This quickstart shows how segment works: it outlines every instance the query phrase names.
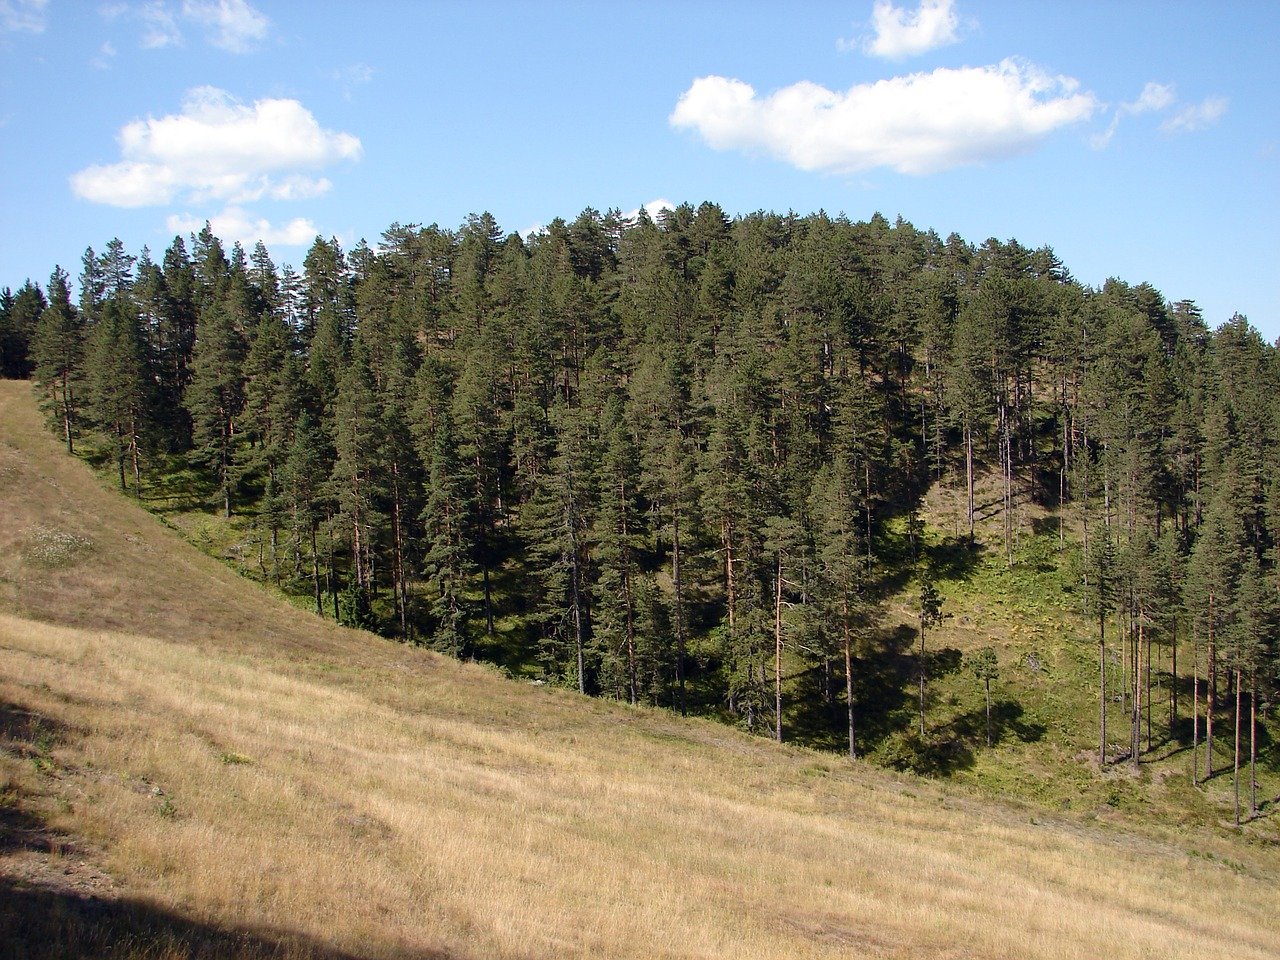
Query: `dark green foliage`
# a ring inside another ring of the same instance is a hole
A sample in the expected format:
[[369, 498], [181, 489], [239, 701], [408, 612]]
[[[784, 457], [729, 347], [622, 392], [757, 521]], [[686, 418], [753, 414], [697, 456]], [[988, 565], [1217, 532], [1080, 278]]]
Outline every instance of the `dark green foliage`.
[[86, 392], [90, 417], [107, 434], [111, 457], [117, 465], [121, 490], [126, 488], [126, 464], [131, 465], [136, 493], [139, 489], [143, 450], [154, 409], [144, 352], [145, 348], [137, 314], [126, 291], [119, 291], [110, 296], [101, 307], [100, 317], [89, 337], [86, 353]]
[[[982, 745], [981, 717], [942, 720], [945, 676], [960, 667], [959, 653], [926, 642], [994, 545], [1011, 583], [1079, 556], [1066, 602], [1097, 636], [1100, 759], [1108, 760], [1107, 718], [1124, 709], [1134, 764], [1151, 742], [1151, 678], [1169, 692], [1169, 739], [1185, 739], [1188, 674], [1195, 675], [1192, 747], [1218, 748], [1225, 689], [1273, 703], [1280, 504], [1280, 353], [1238, 316], [1212, 333], [1192, 302], [1168, 304], [1147, 284], [1079, 285], [1050, 251], [990, 239], [977, 246], [888, 220], [758, 213], [731, 219], [714, 203], [623, 219], [591, 209], [522, 240], [482, 213], [454, 230], [393, 224], [376, 248], [316, 238], [299, 271], [274, 265], [265, 247], [225, 249], [209, 228], [169, 246], [159, 265], [114, 241], [84, 256], [77, 309], [63, 273], [0, 298], [0, 372], [18, 376], [29, 361], [69, 447], [78, 433], [140, 479], [144, 457], [198, 468], [220, 507], [257, 541], [261, 575], [313, 600], [316, 612], [592, 693], [719, 716], [775, 736], [901, 760], [916, 769], [949, 770]], [[987, 743], [1017, 728], [1019, 704], [989, 701], [997, 666], [984, 650], [969, 661], [988, 698]], [[932, 731], [925, 723], [930, 684], [936, 685]]]
[[49, 305], [41, 314], [33, 333], [30, 352], [35, 376], [49, 411], [64, 437], [69, 453], [74, 452], [74, 440], [78, 427], [78, 415], [81, 402], [85, 336], [81, 317], [71, 304], [67, 274], [56, 266], [49, 282]]
[[192, 421], [195, 459], [207, 468], [215, 481], [218, 499], [226, 515], [230, 517], [243, 473], [242, 451], [245, 439], [240, 421], [245, 395], [243, 372], [245, 345], [242, 331], [236, 328], [230, 307], [221, 297], [210, 301], [201, 314], [198, 323], [191, 367], [191, 381], [184, 395], [184, 403]]

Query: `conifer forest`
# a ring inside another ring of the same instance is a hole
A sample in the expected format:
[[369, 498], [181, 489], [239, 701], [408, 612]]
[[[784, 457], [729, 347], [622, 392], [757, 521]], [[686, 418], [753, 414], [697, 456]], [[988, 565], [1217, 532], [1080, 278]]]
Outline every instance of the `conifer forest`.
[[[114, 242], [86, 251], [75, 283], [65, 270], [3, 294], [0, 335], [4, 376], [31, 378], [67, 451], [96, 459], [128, 495], [183, 497], [241, 525], [240, 566], [323, 616], [581, 693], [720, 718], [782, 741], [814, 744], [861, 756], [895, 724], [925, 734], [930, 677], [946, 668], [928, 642], [947, 612], [940, 583], [960, 583], [978, 553], [1015, 569], [1032, 539], [1069, 555], [1070, 597], [1093, 657], [1099, 762], [1136, 761], [1150, 737], [1153, 676], [1164, 680], [1155, 723], [1200, 747], [1199, 773], [1213, 772], [1213, 746], [1234, 723], [1237, 769], [1274, 703], [1280, 587], [1280, 354], [1238, 315], [1212, 330], [1192, 301], [1168, 303], [1154, 287], [1111, 280], [1098, 289], [1078, 283], [1050, 249], [917, 230], [909, 222], [761, 212], [732, 218], [712, 202], [629, 219], [589, 209], [522, 239], [482, 213], [456, 229], [393, 224], [375, 246], [316, 239], [298, 270], [274, 264], [265, 246], [225, 248], [208, 228], [156, 254]], [[989, 743], [991, 686], [1001, 670], [989, 650], [963, 665], [986, 688]], [[913, 630], [888, 630], [888, 597], [910, 597]], [[944, 527], [922, 518], [928, 496], [946, 496], [958, 519]], [[1122, 728], [1128, 754], [1108, 753], [1107, 723]]]

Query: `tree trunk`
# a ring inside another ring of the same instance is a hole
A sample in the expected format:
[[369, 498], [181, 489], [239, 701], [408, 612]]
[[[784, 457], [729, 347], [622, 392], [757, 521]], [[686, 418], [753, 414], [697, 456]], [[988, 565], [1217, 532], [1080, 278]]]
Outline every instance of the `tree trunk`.
[[682, 597], [680, 533], [680, 515], [678, 506], [673, 509], [673, 535], [672, 574], [674, 597], [674, 606], [677, 646], [677, 675], [679, 702], [681, 716], [687, 716], [685, 665], [686, 641]]
[[1106, 685], [1105, 668], [1106, 664], [1105, 627], [1105, 612], [1099, 615], [1099, 656], [1100, 670], [1099, 761], [1101, 768], [1106, 766]]
[[919, 672], [918, 680], [919, 692], [919, 734], [922, 739], [925, 735], [925, 687], [926, 683], [925, 670], [926, 651], [925, 630], [925, 621], [922, 614], [919, 625], [920, 639], [919, 662], [918, 668]]
[[1238, 666], [1234, 672], [1235, 698], [1234, 725], [1234, 751], [1233, 774], [1234, 810], [1234, 825], [1240, 827], [1240, 777], [1241, 709], [1242, 690], [1241, 685], [1241, 672]]
[[782, 648], [782, 623], [781, 619], [782, 601], [782, 585], [783, 563], [779, 553], [776, 565], [775, 590], [775, 723], [775, 738], [780, 744], [783, 738], [782, 729], [782, 672], [781, 668]]
[[1205, 709], [1206, 709], [1205, 738], [1206, 759], [1204, 779], [1209, 780], [1213, 775], [1213, 722], [1216, 703], [1216, 655], [1213, 619], [1214, 613], [1214, 596], [1209, 594], [1209, 632], [1208, 637]]
[[845, 678], [848, 725], [848, 748], [850, 759], [856, 759], [855, 720], [855, 713], [853, 692], [851, 631], [849, 624], [850, 613], [847, 594], [843, 599], [843, 649], [845, 665]]
[[964, 429], [966, 479], [966, 515], [968, 531], [968, 538], [971, 546], [974, 542], [974, 477], [972, 432], [970, 424], [966, 421]]
[[986, 705], [986, 740], [988, 748], [992, 747], [991, 719], [990, 678], [984, 678], [985, 697]]
[[392, 510], [394, 555], [393, 560], [393, 575], [395, 582], [393, 588], [396, 599], [401, 638], [408, 641], [407, 602], [407, 594], [401, 511], [402, 511], [399, 464], [394, 461], [391, 465], [393, 484]]
[[1200, 724], [1199, 719], [1199, 694], [1198, 651], [1193, 645], [1193, 733], [1192, 756], [1192, 780], [1193, 786], [1198, 785], [1198, 757]]
[[118, 468], [120, 488], [122, 492], [126, 492], [125, 459], [122, 445], [123, 439], [123, 432], [121, 426], [117, 423], [115, 427], [116, 443], [116, 457]]
[[1146, 707], [1146, 748], [1148, 752], [1152, 749], [1152, 669], [1152, 655], [1150, 638], [1145, 638], [1145, 685]]
[[1144, 629], [1140, 610], [1134, 643], [1132, 677], [1131, 761], [1134, 770], [1138, 770], [1141, 744], [1142, 696], [1142, 681], [1141, 670]]
[[[569, 536], [572, 607], [578, 688], [580, 694], [586, 694], [585, 675], [584, 627], [582, 619], [581, 577], [579, 551], [576, 536], [576, 520], [572, 505], [565, 510]], [[570, 485], [570, 497], [574, 495]]]
[[726, 521], [722, 526], [722, 542], [725, 552], [726, 593], [728, 625], [731, 634], [735, 626], [736, 608], [736, 586], [734, 570], [733, 543], [733, 533], [731, 524]]
[[64, 372], [62, 376], [62, 386], [61, 390], [62, 396], [62, 416], [65, 440], [67, 445], [68, 455], [74, 455], [72, 431], [72, 416], [71, 411], [73, 402], [68, 373]]
[[1250, 705], [1250, 813], [1251, 819], [1257, 816], [1258, 809], [1257, 802], [1256, 753], [1257, 729], [1257, 705], [1256, 672], [1251, 670]]
[[141, 498], [140, 470], [140, 455], [137, 429], [135, 420], [131, 417], [129, 435], [129, 445], [134, 483], [134, 489], [135, 497]]
[[317, 540], [317, 525], [313, 520], [310, 525], [310, 539], [314, 596], [317, 615], [323, 618], [322, 595], [318, 561]]
[[1171, 641], [1171, 668], [1170, 691], [1170, 731], [1169, 735], [1171, 742], [1176, 738], [1178, 714], [1178, 682], [1177, 659], [1178, 642], [1177, 631], [1177, 621], [1176, 616], [1173, 621], [1173, 627]]

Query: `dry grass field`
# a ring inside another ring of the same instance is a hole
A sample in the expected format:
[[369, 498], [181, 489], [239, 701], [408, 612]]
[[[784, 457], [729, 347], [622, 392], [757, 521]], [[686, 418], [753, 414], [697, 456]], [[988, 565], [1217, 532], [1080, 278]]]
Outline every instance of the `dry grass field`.
[[495, 958], [1080, 958], [1280, 958], [1280, 859], [1273, 848], [1236, 842], [1217, 833], [1131, 830], [983, 798], [975, 792], [879, 771], [816, 752], [774, 745], [716, 724], [621, 706], [525, 683], [323, 622], [252, 586], [98, 483], [41, 425], [26, 384], [0, 383], [0, 956]]

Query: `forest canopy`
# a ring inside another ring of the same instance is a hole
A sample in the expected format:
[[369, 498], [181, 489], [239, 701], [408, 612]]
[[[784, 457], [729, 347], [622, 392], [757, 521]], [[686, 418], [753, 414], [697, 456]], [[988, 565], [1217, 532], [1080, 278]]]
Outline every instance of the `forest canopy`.
[[[858, 753], [860, 708], [884, 682], [919, 690], [920, 732], [925, 731], [927, 636], [941, 615], [942, 548], [974, 552], [979, 511], [1001, 517], [1002, 531], [986, 547], [1016, 565], [1021, 512], [1034, 504], [1056, 517], [1056, 537], [1079, 546], [1079, 606], [1101, 649], [1101, 760], [1106, 756], [1108, 643], [1131, 659], [1129, 704], [1143, 705], [1143, 658], [1193, 637], [1197, 708], [1211, 726], [1223, 690], [1266, 699], [1275, 675], [1276, 544], [1280, 531], [1280, 357], [1239, 315], [1211, 331], [1193, 302], [1168, 303], [1152, 286], [1111, 280], [1097, 290], [1078, 283], [1050, 249], [941, 236], [908, 223], [760, 212], [732, 218], [712, 202], [631, 218], [590, 210], [524, 238], [477, 214], [456, 230], [393, 224], [373, 247], [316, 238], [299, 270], [276, 267], [265, 247], [226, 249], [208, 227], [162, 252], [130, 254], [117, 239], [84, 255], [75, 299], [67, 272], [2, 295], [0, 373], [32, 377], [69, 452], [88, 439], [127, 491], [143, 492], [146, 478], [195, 471], [200, 499], [253, 530], [262, 576], [338, 620], [592, 694], [722, 716], [783, 740], [801, 698], [824, 702], [827, 729]], [[886, 674], [873, 641], [887, 596], [913, 583], [919, 649]], [[920, 512], [935, 486], [958, 491], [964, 520], [955, 531], [926, 531]], [[994, 654], [970, 665], [988, 693], [988, 741]], [[996, 505], [974, 501], [981, 478], [999, 492]]]

